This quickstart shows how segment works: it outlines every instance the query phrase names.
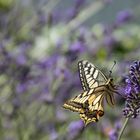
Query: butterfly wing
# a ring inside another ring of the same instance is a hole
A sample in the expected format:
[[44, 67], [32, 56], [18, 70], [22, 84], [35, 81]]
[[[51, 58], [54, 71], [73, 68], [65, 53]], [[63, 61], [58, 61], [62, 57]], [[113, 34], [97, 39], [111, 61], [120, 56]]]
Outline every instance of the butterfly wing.
[[64, 108], [69, 109], [75, 112], [83, 113], [85, 108], [89, 108], [87, 107], [89, 106], [87, 101], [89, 97], [90, 97], [92, 92], [93, 92], [93, 88], [91, 91], [86, 91], [73, 98], [72, 99], [67, 101], [63, 106]]
[[116, 93], [115, 89], [112, 89], [112, 91], [108, 85], [108, 89], [106, 90], [106, 94], [105, 95], [106, 101], [110, 106], [114, 106], [115, 102], [114, 95], [115, 91]]
[[100, 111], [96, 110], [92, 111], [88, 110], [84, 113], [80, 113], [80, 118], [84, 121], [85, 125], [86, 125], [91, 122], [98, 122], [99, 118], [103, 116], [104, 115], [104, 111], [98, 110]]
[[[104, 95], [105, 89], [104, 91], [104, 86], [99, 86], [101, 87], [96, 87], [94, 90], [93, 94], [91, 94], [91, 95], [88, 99], [88, 108], [84, 113], [80, 113], [80, 117], [84, 122], [86, 125], [91, 122], [97, 122], [101, 116], [102, 117], [104, 115], [103, 102]], [[95, 95], [94, 93], [95, 91]]]
[[102, 85], [106, 83], [107, 81], [107, 79], [105, 75], [96, 67], [91, 63], [86, 60], [82, 60], [84, 61], [79, 61], [78, 66], [80, 79], [82, 86], [82, 87], [84, 91], [88, 91], [93, 88], [98, 87], [100, 85]]
[[87, 124], [91, 122], [97, 122], [101, 116], [102, 117], [104, 115], [103, 104], [103, 98], [106, 97], [106, 99], [109, 104], [113, 104], [114, 103], [114, 99], [112, 93], [113, 92], [110, 92], [106, 85], [109, 87], [109, 79], [96, 67], [91, 63], [85, 60], [84, 61], [80, 61], [78, 64], [80, 77], [81, 82], [84, 92], [75, 97], [68, 101], [63, 105], [64, 108], [69, 109], [80, 114], [80, 118], [84, 121], [85, 124]]
[[[99, 87], [97, 87], [88, 91], [86, 91], [83, 93], [68, 101], [63, 105], [64, 108], [69, 109], [73, 111], [78, 112], [80, 114], [80, 118], [83, 120], [86, 125], [91, 122], [97, 122], [101, 116], [103, 116], [104, 113], [103, 108], [103, 96], [104, 98], [103, 94], [104, 90], [103, 87], [100, 87], [100, 90]], [[93, 93], [95, 92], [96, 94]]]

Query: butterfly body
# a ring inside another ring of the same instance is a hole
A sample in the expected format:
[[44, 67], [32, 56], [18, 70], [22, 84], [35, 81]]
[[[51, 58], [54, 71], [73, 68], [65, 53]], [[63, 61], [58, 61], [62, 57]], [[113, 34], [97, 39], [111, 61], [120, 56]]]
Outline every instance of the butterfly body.
[[85, 60], [84, 61], [80, 61], [78, 64], [79, 68], [80, 78], [84, 92], [69, 100], [62, 106], [65, 108], [71, 110], [80, 114], [80, 118], [83, 120], [86, 125], [91, 122], [97, 122], [101, 116], [102, 117], [104, 115], [103, 102], [104, 98], [105, 98], [108, 104], [112, 106], [113, 104], [114, 106], [114, 94], [112, 93], [116, 92], [116, 89], [112, 78], [108, 78], [96, 67], [92, 64]]

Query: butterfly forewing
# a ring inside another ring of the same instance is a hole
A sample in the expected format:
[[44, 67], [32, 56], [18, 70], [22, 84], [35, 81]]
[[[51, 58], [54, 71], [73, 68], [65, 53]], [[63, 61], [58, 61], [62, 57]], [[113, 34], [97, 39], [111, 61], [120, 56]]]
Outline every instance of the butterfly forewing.
[[84, 91], [87, 91], [91, 89], [99, 86], [100, 85], [105, 84], [107, 80], [105, 75], [100, 71], [91, 63], [85, 60], [84, 61], [80, 61], [78, 64], [80, 78], [82, 86]]

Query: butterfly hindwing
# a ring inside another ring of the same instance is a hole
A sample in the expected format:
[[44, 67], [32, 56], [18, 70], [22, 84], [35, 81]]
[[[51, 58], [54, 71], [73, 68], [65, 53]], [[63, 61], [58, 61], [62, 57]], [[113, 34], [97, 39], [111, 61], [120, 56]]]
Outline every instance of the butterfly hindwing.
[[[103, 104], [102, 106], [103, 100], [103, 96], [99, 90], [95, 88], [96, 89], [91, 89], [91, 90], [87, 92], [87, 91], [66, 102], [63, 106], [65, 107], [63, 108], [69, 109], [73, 111], [78, 112], [80, 114], [80, 118], [86, 123], [84, 124], [89, 124], [87, 123], [94, 121], [92, 122], [97, 122], [101, 116], [103, 116], [104, 113], [103, 108]], [[96, 92], [96, 94], [93, 93]], [[102, 111], [102, 115], [101, 113]]]
[[114, 106], [115, 102], [114, 95], [110, 92], [108, 90], [108, 92], [105, 97], [106, 97], [106, 99], [107, 103], [111, 106]]

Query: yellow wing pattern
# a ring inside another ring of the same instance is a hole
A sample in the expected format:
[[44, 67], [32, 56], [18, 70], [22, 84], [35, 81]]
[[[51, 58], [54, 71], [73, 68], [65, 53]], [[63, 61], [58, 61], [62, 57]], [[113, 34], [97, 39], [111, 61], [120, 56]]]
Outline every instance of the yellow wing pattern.
[[91, 63], [85, 60], [83, 61], [79, 61], [78, 64], [79, 73], [82, 86], [84, 91], [88, 91], [89, 90], [92, 88], [94, 88], [107, 82], [107, 79], [105, 75], [96, 67]]
[[81, 82], [84, 92], [73, 98], [67, 101], [63, 106], [65, 108], [71, 110], [80, 114], [80, 118], [83, 120], [86, 125], [91, 122], [97, 122], [101, 116], [102, 117], [104, 115], [103, 102], [104, 97], [105, 97], [108, 104], [113, 105], [114, 105], [114, 97], [113, 92], [115, 92], [115, 88], [113, 84], [113, 82], [111, 78], [107, 79], [106, 77], [99, 69], [89, 62], [85, 60], [84, 61], [80, 61], [78, 64], [80, 78]]

